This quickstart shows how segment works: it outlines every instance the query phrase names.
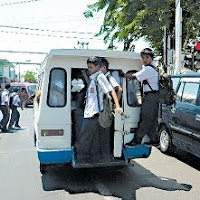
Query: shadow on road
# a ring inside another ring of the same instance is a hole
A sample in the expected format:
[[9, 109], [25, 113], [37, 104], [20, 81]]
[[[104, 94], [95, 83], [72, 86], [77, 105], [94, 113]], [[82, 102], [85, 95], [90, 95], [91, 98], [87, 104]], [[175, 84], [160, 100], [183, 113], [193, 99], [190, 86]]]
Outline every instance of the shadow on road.
[[176, 150], [176, 152], [170, 154], [170, 156], [172, 156], [188, 165], [194, 168], [199, 171], [200, 171], [200, 158], [193, 155], [189, 153], [179, 149], [180, 150]]
[[174, 179], [164, 177], [160, 177], [156, 176], [148, 170], [144, 168], [140, 165], [134, 162], [134, 167], [115, 168], [95, 169], [74, 169], [68, 166], [64, 166], [50, 167], [48, 172], [42, 175], [43, 189], [46, 191], [63, 190], [63, 189], [71, 194], [84, 193], [92, 192], [97, 193], [103, 196], [112, 196], [120, 198], [124, 200], [136, 200], [136, 190], [143, 187], [152, 187], [168, 191], [175, 191], [177, 190], [190, 191], [192, 187], [191, 185], [184, 183], [179, 183]]

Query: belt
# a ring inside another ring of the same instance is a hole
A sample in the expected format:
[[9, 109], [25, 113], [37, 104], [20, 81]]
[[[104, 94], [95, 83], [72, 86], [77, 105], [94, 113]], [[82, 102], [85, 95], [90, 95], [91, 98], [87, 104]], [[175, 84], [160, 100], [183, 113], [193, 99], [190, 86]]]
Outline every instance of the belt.
[[154, 90], [155, 91], [150, 91], [144, 92], [145, 95], [149, 93], [158, 93], [158, 91]]
[[99, 115], [99, 113], [96, 113], [96, 115], [95, 113], [93, 117], [98, 117]]

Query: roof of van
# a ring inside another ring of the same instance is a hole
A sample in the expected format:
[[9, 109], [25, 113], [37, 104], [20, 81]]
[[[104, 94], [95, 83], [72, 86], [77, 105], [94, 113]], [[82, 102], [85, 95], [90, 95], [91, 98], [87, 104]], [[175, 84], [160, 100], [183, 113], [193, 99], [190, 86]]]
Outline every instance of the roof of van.
[[58, 66], [62, 66], [72, 68], [87, 68], [86, 62], [89, 57], [97, 56], [106, 58], [108, 60], [109, 64], [109, 68], [110, 70], [114, 69], [118, 70], [117, 69], [121, 70], [122, 67], [124, 71], [124, 73], [134, 68], [134, 70], [140, 70], [141, 68], [141, 62], [140, 55], [141, 54], [132, 52], [124, 51], [101, 50], [92, 49], [52, 49], [48, 55], [44, 60], [39, 70], [39, 73], [43, 71], [45, 68], [50, 69], [51, 67]]
[[121, 51], [105, 50], [87, 49], [52, 49], [49, 54], [48, 57], [55, 56], [75, 56], [73, 57], [80, 56], [85, 56], [89, 57], [94, 56], [106, 57], [115, 58], [123, 58], [136, 59], [140, 58], [140, 54], [138, 53], [131, 52], [127, 51]]

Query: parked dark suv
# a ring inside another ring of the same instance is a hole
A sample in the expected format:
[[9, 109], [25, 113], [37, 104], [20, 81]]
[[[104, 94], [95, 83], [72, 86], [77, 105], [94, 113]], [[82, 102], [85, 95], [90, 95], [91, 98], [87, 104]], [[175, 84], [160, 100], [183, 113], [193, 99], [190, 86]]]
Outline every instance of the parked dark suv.
[[173, 147], [177, 147], [193, 154], [200, 157], [200, 73], [193, 74], [189, 74], [177, 75], [172, 76], [173, 86], [176, 93], [176, 101], [174, 105], [170, 106], [162, 105], [160, 106], [159, 121], [159, 129], [160, 147], [161, 151], [165, 153], [173, 151]]

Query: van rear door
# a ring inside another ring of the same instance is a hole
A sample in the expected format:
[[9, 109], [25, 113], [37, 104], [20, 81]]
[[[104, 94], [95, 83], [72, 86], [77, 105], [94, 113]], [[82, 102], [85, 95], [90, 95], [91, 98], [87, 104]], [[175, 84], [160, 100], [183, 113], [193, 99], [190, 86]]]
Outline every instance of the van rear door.
[[134, 135], [134, 129], [138, 127], [138, 125], [140, 118], [140, 114], [142, 99], [141, 88], [140, 83], [136, 80], [128, 80], [124, 78], [123, 81], [123, 101], [122, 101], [124, 113], [121, 115], [117, 113], [115, 115], [115, 123], [114, 150], [114, 157], [121, 157], [123, 152], [125, 158], [129, 159], [138, 157], [142, 157], [142, 154], [146, 154], [146, 158], [150, 153], [150, 150], [144, 146], [141, 146], [137, 148], [128, 148], [125, 144], [129, 142], [133, 139]]
[[70, 68], [55, 67], [50, 69], [50, 72], [44, 75], [44, 80], [48, 80], [43, 83], [41, 90], [43, 91], [41, 97], [40, 102], [40, 114], [38, 120], [38, 124], [39, 130], [37, 131], [42, 133], [39, 136], [39, 148], [50, 149], [62, 149], [71, 148], [71, 89], [71, 77], [70, 72], [71, 74]]

